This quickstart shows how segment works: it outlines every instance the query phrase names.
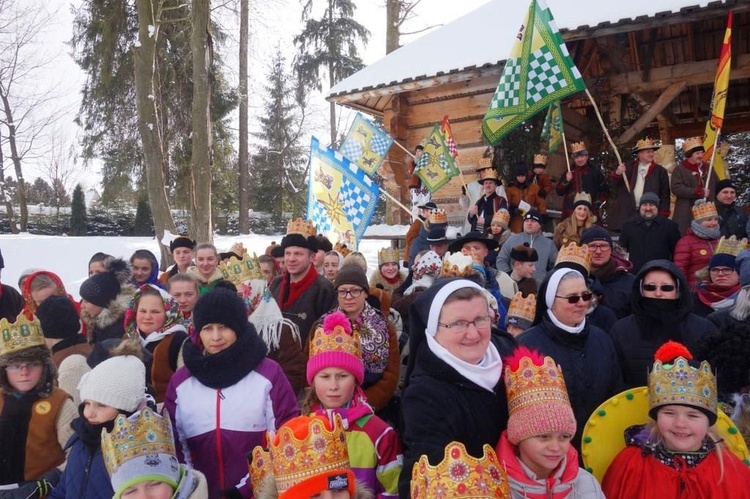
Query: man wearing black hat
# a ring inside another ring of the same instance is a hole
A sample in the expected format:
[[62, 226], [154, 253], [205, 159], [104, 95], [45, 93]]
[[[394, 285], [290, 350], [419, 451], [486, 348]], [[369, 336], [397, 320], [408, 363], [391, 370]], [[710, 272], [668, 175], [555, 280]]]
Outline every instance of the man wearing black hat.
[[523, 164], [518, 164], [514, 169], [514, 180], [510, 182], [506, 190], [508, 201], [509, 211], [511, 215], [510, 230], [515, 233], [519, 233], [522, 229], [524, 215], [532, 209], [536, 210], [542, 215], [546, 215], [546, 200], [539, 195], [540, 186], [531, 181], [527, 167]]
[[619, 320], [631, 313], [631, 295], [633, 287], [634, 277], [630, 272], [632, 268], [632, 263], [622, 257], [614, 250], [612, 238], [608, 231], [600, 226], [594, 225], [583, 232], [580, 243], [582, 245], [587, 245], [591, 256], [591, 265], [590, 276], [598, 280], [603, 289], [603, 304], [607, 306], [613, 310]]
[[619, 240], [619, 244], [629, 253], [629, 259], [633, 266], [632, 273], [637, 274], [641, 267], [649, 261], [659, 259], [672, 260], [675, 246], [680, 237], [679, 228], [675, 222], [659, 214], [659, 198], [655, 193], [647, 192], [642, 195], [639, 207], [639, 215], [630, 219], [623, 224]]
[[186, 236], [180, 235], [169, 243], [170, 252], [175, 262], [173, 266], [159, 276], [159, 282], [166, 288], [169, 278], [178, 273], [186, 273], [188, 268], [193, 264], [193, 251], [196, 245], [195, 241]]
[[431, 251], [434, 251], [441, 259], [448, 250], [449, 245], [449, 241], [446, 235], [446, 227], [434, 227], [429, 230], [427, 238]]
[[437, 209], [437, 205], [431, 201], [418, 206], [418, 215], [412, 223], [405, 236], [405, 244], [403, 253], [405, 260], [408, 260], [410, 253], [410, 248], [415, 239], [418, 237], [421, 231], [426, 231], [427, 219], [430, 211]]
[[497, 188], [501, 183], [493, 166], [480, 168], [477, 172], [478, 176], [478, 181], [482, 186], [483, 194], [470, 210], [467, 216], [467, 220], [471, 227], [472, 232], [478, 231], [484, 234], [489, 233], [493, 216], [495, 212], [502, 208], [507, 208], [507, 200], [503, 197], [497, 194]]
[[[16, 316], [20, 313], [24, 306], [24, 300], [20, 293], [14, 288], [3, 283], [0, 288], [2, 293], [0, 296], [0, 319], [5, 318], [11, 322], [15, 322]], [[0, 273], [4, 266], [4, 260], [0, 251]]]
[[736, 188], [731, 179], [724, 179], [717, 182], [715, 186], [716, 197], [715, 198], [715, 203], [719, 217], [719, 223], [721, 235], [727, 237], [734, 235], [739, 239], [746, 238], [750, 227], [748, 216], [744, 211], [739, 209], [735, 204], [736, 196]]
[[545, 237], [542, 228], [542, 220], [541, 215], [532, 209], [524, 218], [523, 232], [511, 235], [501, 248], [498, 256], [496, 265], [497, 269], [508, 274], [512, 272], [511, 263], [511, 252], [513, 248], [523, 244], [535, 250], [538, 256], [538, 260], [535, 266], [534, 278], [540, 283], [544, 278], [549, 270], [554, 267], [558, 251], [551, 239]]
[[575, 195], [581, 192], [586, 192], [591, 196], [594, 214], [598, 216], [598, 208], [602, 202], [606, 200], [609, 190], [607, 181], [600, 169], [589, 162], [589, 153], [584, 142], [570, 144], [570, 152], [573, 162], [572, 169], [560, 177], [555, 189], [557, 194], [563, 198], [562, 219], [568, 218], [572, 214]]

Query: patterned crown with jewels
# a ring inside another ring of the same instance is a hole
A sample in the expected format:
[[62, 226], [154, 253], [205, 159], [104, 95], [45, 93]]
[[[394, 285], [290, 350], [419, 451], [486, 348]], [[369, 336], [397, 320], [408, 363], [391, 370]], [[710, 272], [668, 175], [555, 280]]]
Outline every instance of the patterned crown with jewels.
[[[702, 361], [697, 368], [690, 364], [692, 357], [687, 349], [675, 342], [666, 342], [655, 354], [656, 359], [648, 377], [649, 409], [652, 410], [662, 406], [674, 404], [687, 405], [703, 409], [715, 415], [717, 414], [717, 389], [716, 378], [708, 361]], [[674, 344], [681, 347], [685, 353], [668, 360], [669, 355], [661, 353], [670, 348], [674, 348]]]
[[0, 356], [15, 353], [33, 347], [45, 345], [45, 341], [39, 320], [36, 316], [32, 316], [30, 320], [22, 313], [17, 316], [16, 321], [12, 323], [4, 318], [0, 321], [0, 333], [2, 337], [0, 344]]
[[447, 498], [510, 498], [509, 484], [506, 472], [500, 464], [494, 450], [487, 443], [483, 447], [483, 455], [480, 459], [469, 455], [464, 445], [459, 442], [451, 442], [445, 449], [444, 459], [436, 466], [431, 466], [426, 455], [422, 455], [413, 468], [411, 486], [411, 498], [416, 499]]
[[568, 394], [562, 373], [552, 357], [546, 356], [541, 360], [534, 361], [531, 357], [526, 356], [519, 358], [518, 365], [514, 368], [510, 365], [505, 365], [505, 379], [509, 413], [512, 414], [532, 406], [539, 406], [551, 404], [562, 404], [570, 406]]
[[536, 165], [545, 165], [546, 167], [548, 160], [548, 156], [545, 154], [535, 154], [533, 157], [533, 164]]
[[257, 494], [258, 488], [267, 476], [273, 476], [272, 458], [269, 452], [260, 446], [256, 446], [252, 452], [252, 459], [248, 466], [252, 489]]
[[510, 214], [508, 210], [504, 209], [498, 209], [494, 214], [491, 223], [494, 224], [499, 224], [506, 228], [507, 228], [510, 220]]
[[378, 266], [382, 265], [386, 263], [399, 263], [401, 254], [399, 248], [389, 248], [381, 248], [378, 253]]
[[233, 255], [228, 261], [223, 261], [219, 264], [219, 268], [224, 278], [236, 285], [252, 279], [264, 279], [259, 260], [255, 254], [244, 253], [243, 259], [239, 260]]
[[176, 454], [171, 422], [169, 417], [162, 417], [147, 407], [129, 418], [122, 414], [118, 415], [115, 420], [111, 432], [103, 431], [101, 435], [101, 448], [106, 467], [110, 475], [114, 475], [117, 471], [131, 461], [137, 459], [144, 459], [147, 465], [151, 460], [155, 469], [161, 462], [159, 455], [171, 456], [176, 464]]
[[[274, 436], [269, 435], [269, 448], [275, 482], [280, 496], [296, 485], [313, 476], [339, 471], [345, 472], [350, 470], [349, 459], [344, 426], [340, 415], [334, 414], [333, 424], [324, 416], [301, 416], [290, 421], [279, 429]], [[298, 431], [295, 435], [295, 427]]]
[[592, 255], [587, 245], [579, 245], [575, 242], [570, 242], [570, 243], [560, 248], [555, 264], [568, 263], [576, 264], [584, 268], [588, 272], [590, 272]]
[[300, 217], [289, 221], [287, 227], [287, 235], [292, 234], [299, 234], [305, 237], [315, 237], [317, 234], [317, 230], [313, 222], [308, 220], [306, 221]]
[[233, 253], [241, 257], [247, 254], [247, 250], [242, 242], [236, 242], [229, 248], [228, 253]]
[[692, 212], [693, 220], [701, 220], [706, 219], [712, 217], [718, 217], [718, 213], [714, 203], [709, 201], [710, 202], [702, 202], [702, 200], [697, 200], [692, 208]]
[[583, 151], [587, 151], [586, 143], [582, 142], [575, 142], [570, 145], [570, 153], [573, 155]]
[[655, 150], [660, 149], [661, 145], [660, 141], [656, 141], [650, 138], [644, 138], [646, 139], [641, 139], [637, 141], [636, 145], [633, 149], [634, 152], [639, 152], [645, 150]]
[[682, 149], [684, 153], [691, 151], [697, 148], [704, 148], [704, 139], [701, 135], [696, 137], [692, 137], [685, 140], [682, 145]]
[[728, 238], [724, 236], [721, 237], [713, 254], [724, 254], [731, 255], [736, 257], [740, 252], [748, 248], [748, 241], [744, 238], [738, 239], [734, 234]]
[[507, 314], [508, 317], [515, 317], [533, 323], [536, 311], [536, 297], [533, 293], [524, 298], [522, 292], [519, 291], [512, 297]]
[[574, 205], [578, 202], [580, 201], [588, 203], [590, 205], [592, 205], [592, 200], [591, 195], [585, 192], [586, 191], [577, 192], [574, 198]]
[[[330, 323], [334, 325], [328, 330], [324, 330], [324, 324], [328, 327], [329, 321], [321, 321], [320, 325], [314, 332], [310, 344], [308, 357], [311, 359], [316, 355], [323, 353], [337, 352], [351, 355], [361, 360], [362, 356], [362, 350], [358, 328], [354, 328], [351, 333], [346, 330], [348, 326], [334, 322]], [[347, 322], [349, 321], [344, 317]]]
[[432, 209], [428, 215], [428, 219], [430, 224], [447, 224], [448, 218], [447, 212], [443, 209]]
[[469, 254], [465, 254], [462, 252], [456, 252], [454, 253], [447, 253], [444, 257], [440, 272], [440, 277], [464, 277], [475, 274], [473, 267], [473, 257]]

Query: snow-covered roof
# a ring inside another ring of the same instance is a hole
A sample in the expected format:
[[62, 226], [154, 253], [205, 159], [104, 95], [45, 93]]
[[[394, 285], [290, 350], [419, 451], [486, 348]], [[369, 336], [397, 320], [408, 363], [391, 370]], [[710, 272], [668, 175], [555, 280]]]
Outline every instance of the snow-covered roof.
[[[391, 53], [335, 85], [327, 96], [339, 101], [348, 101], [336, 97], [458, 72], [469, 69], [498, 64], [506, 59], [512, 47], [514, 36], [523, 20], [529, 5], [527, 0], [491, 0], [486, 4], [446, 25], [423, 36]], [[650, 17], [666, 17], [685, 8], [696, 9], [710, 4], [722, 5], [728, 1], [672, 0], [547, 0], [558, 27], [564, 31], [573, 31], [602, 26], [610, 26]]]

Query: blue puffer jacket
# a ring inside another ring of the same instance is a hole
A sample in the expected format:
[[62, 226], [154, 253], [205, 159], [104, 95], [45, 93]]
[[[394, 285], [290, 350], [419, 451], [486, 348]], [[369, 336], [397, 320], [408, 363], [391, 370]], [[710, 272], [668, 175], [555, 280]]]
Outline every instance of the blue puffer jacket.
[[111, 499], [114, 495], [100, 447], [93, 454], [84, 444], [79, 435], [79, 429], [83, 423], [79, 417], [72, 424], [76, 432], [70, 439], [66, 445], [66, 449], [70, 449], [65, 470], [58, 485], [52, 491], [49, 499]]

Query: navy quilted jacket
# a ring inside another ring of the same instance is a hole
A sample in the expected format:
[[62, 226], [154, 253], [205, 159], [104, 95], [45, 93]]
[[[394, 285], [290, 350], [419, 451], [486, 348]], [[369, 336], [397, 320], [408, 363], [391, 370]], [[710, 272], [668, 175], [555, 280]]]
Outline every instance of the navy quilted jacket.
[[66, 446], [70, 451], [68, 455], [66, 467], [58, 485], [52, 491], [49, 499], [111, 499], [114, 494], [104, 462], [100, 447], [93, 453], [85, 446], [77, 433], [71, 437]]

